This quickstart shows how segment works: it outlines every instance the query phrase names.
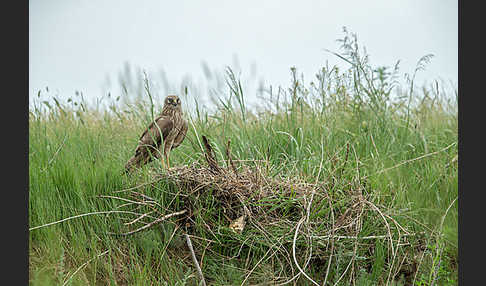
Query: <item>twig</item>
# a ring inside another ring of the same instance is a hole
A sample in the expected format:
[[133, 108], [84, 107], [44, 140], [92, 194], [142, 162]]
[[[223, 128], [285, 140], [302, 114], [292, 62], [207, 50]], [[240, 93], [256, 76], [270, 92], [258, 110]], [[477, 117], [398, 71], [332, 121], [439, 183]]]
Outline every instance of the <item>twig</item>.
[[[334, 237], [331, 241], [331, 249], [328, 263], [324, 280], [323, 285], [327, 285], [326, 284], [328, 278], [328, 275], [330, 271], [330, 266], [332, 261], [332, 257], [334, 249]], [[331, 236], [334, 236], [335, 228], [335, 220], [333, 207], [330, 198], [328, 201], [330, 207], [331, 219], [332, 223]]]
[[140, 220], [145, 217], [150, 215], [150, 214], [154, 212], [155, 211], [152, 211], [141, 215], [137, 218], [131, 221], [132, 222], [125, 223], [123, 224], [127, 225], [127, 226], [132, 224]]
[[192, 259], [195, 266], [201, 279], [203, 286], [206, 286], [206, 283], [203, 274], [196, 257], [194, 251], [190, 238], [188, 235], [189, 234], [184, 234], [189, 249], [191, 253]]
[[151, 203], [153, 203], [153, 201], [143, 202], [135, 201], [124, 198], [114, 196], [106, 195], [99, 195], [96, 197], [103, 198], [107, 198], [116, 199], [128, 202], [134, 204], [142, 205], [146, 205], [150, 202]]
[[[282, 286], [287, 284], [291, 282], [297, 278], [301, 275], [301, 272], [298, 273], [289, 280], [280, 284], [276, 284], [276, 286]], [[312, 257], [311, 253], [310, 252], [309, 255], [305, 264], [304, 265], [303, 269], [307, 268], [308, 264], [309, 264]], [[311, 246], [312, 248], [312, 245]]]
[[[374, 204], [367, 200], [364, 201], [368, 204], [375, 210], [379, 213], [385, 223], [386, 227], [388, 232], [390, 245], [392, 254], [392, 266], [390, 266], [390, 270], [387, 279], [386, 284], [388, 284], [390, 277], [392, 269], [392, 267], [394, 263], [394, 259], [396, 255], [396, 253], [393, 244], [393, 238], [390, 227], [387, 220], [386, 220], [385, 216], [379, 209], [379, 208], [374, 205]], [[398, 245], [396, 250], [397, 252], [398, 250]]]
[[310, 277], [305, 273], [298, 263], [297, 259], [296, 258], [296, 241], [299, 229], [301, 225], [304, 221], [305, 217], [303, 217], [298, 223], [296, 227], [296, 230], [294, 236], [292, 250], [294, 262], [300, 272], [301, 273], [310, 281], [315, 285], [319, 286], [320, 285], [316, 282]]
[[59, 147], [53, 155], [52, 157], [48, 162], [46, 166], [42, 171], [43, 172], [45, 172], [51, 164], [64, 145], [67, 137], [67, 134], [66, 134], [63, 139], [63, 141]]
[[379, 209], [379, 208], [374, 205], [374, 204], [369, 201], [365, 200], [365, 202], [369, 204], [373, 209], [377, 211], [382, 218], [385, 223], [388, 233], [391, 249], [392, 253], [396, 253], [395, 252], [393, 245], [393, 238], [391, 232], [390, 226], [389, 226], [388, 222], [383, 214]]
[[[440, 225], [438, 231], [438, 236], [437, 240], [439, 240], [441, 235], [440, 231], [441, 232], [445, 218], [447, 215], [451, 207], [453, 206], [457, 199], [457, 196], [450, 204], [446, 210], [443, 216], [442, 216]], [[435, 268], [432, 278], [432, 282], [431, 285], [434, 285], [435, 281], [437, 280], [438, 272], [440, 266], [443, 249], [443, 247], [440, 247], [439, 259], [438, 263]]]
[[[271, 246], [263, 256], [255, 265], [249, 272], [246, 276], [245, 278], [240, 285], [240, 286], [244, 285], [246, 281], [247, 281], [250, 276], [261, 262], [265, 259], [272, 249], [275, 244]], [[276, 251], [274, 251], [274, 252], [269, 258], [274, 255]]]
[[[172, 233], [168, 241], [166, 241], [166, 245], [163, 250], [161, 256], [161, 258], [163, 258], [166, 252], [168, 247], [172, 240], [176, 232], [179, 228], [180, 227], [176, 224]], [[160, 262], [159, 263], [160, 265]]]
[[[355, 239], [359, 240], [363, 240], [382, 239], [388, 239], [389, 237], [389, 235], [377, 235], [360, 237], [356, 236], [335, 236], [329, 235], [327, 236], [310, 236], [311, 238], [315, 238], [324, 240], [337, 239], [350, 239], [355, 240]], [[417, 235], [414, 233], [410, 233], [412, 234], [406, 234], [400, 235], [403, 237], [408, 236], [412, 236]]]
[[150, 227], [163, 221], [171, 217], [178, 215], [184, 214], [188, 210], [183, 210], [181, 211], [169, 214], [166, 215], [162, 217], [135, 230], [128, 232], [119, 234], [113, 233], [113, 234], [122, 236], [126, 236], [134, 234], [139, 232]]
[[[416, 268], [413, 281], [412, 282], [413, 285], [415, 285], [416, 277], [417, 279], [417, 274], [418, 274], [423, 261], [426, 251], [422, 251], [420, 257], [419, 262]], [[426, 240], [426, 243], [424, 244], [428, 245], [429, 241], [430, 240]]]
[[457, 153], [456, 155], [450, 162], [445, 165], [445, 168], [447, 168], [454, 163], [457, 162], [458, 158], [458, 157]]
[[370, 137], [376, 153], [379, 157], [380, 155], [374, 141], [373, 135], [371, 134], [370, 133]]
[[421, 156], [408, 160], [403, 161], [396, 165], [379, 171], [371, 175], [363, 177], [363, 179], [365, 179], [373, 175], [377, 175], [378, 174], [383, 173], [392, 169], [394, 169], [408, 163], [428, 157], [439, 153], [444, 151], [458, 143], [455, 142], [442, 149], [431, 153], [425, 154]]
[[444, 214], [441, 219], [441, 222], [439, 228], [439, 234], [442, 229], [445, 218], [448, 213], [450, 209], [454, 204], [458, 198], [457, 196], [450, 204], [446, 210]]
[[107, 250], [102, 253], [90, 259], [77, 268], [70, 276], [62, 285], [64, 286], [65, 285], [71, 280], [74, 275], [89, 263], [93, 260], [104, 255], [110, 251], [110, 249]]
[[94, 212], [82, 214], [70, 217], [57, 221], [34, 227], [30, 228], [29, 227], [29, 231], [45, 227], [56, 224], [73, 219], [91, 215], [101, 214], [120, 213], [125, 213], [139, 215], [141, 214], [129, 211], [101, 211], [99, 212]]
[[231, 166], [232, 169], [235, 175], [238, 176], [237, 170], [231, 156], [231, 152], [230, 147], [231, 139], [228, 139], [226, 150], [227, 159], [228, 161], [228, 165]]
[[207, 162], [210, 168], [213, 172], [217, 174], [221, 173], [221, 171], [220, 166], [219, 168], [216, 158], [215, 160], [214, 152], [206, 137], [206, 136], [203, 135], [202, 137], [204, 145], [206, 149], [205, 156]]

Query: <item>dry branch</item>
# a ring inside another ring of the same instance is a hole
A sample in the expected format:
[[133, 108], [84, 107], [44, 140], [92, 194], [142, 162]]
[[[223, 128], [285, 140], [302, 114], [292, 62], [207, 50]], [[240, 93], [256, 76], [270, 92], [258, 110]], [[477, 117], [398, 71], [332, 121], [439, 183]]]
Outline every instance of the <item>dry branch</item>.
[[124, 233], [116, 234], [122, 236], [126, 236], [134, 234], [146, 229], [150, 228], [150, 227], [162, 222], [166, 220], [171, 217], [183, 214], [187, 212], [187, 210], [183, 210], [181, 211], [169, 214], [166, 215], [153, 221], [153, 222], [147, 224], [135, 230]]
[[206, 286], [206, 282], [205, 281], [204, 276], [197, 260], [190, 238], [187, 234], [185, 234], [186, 242], [191, 253], [191, 257], [201, 279], [202, 285], [205, 286]]
[[213, 151], [212, 148], [207, 139], [204, 135], [202, 136], [204, 145], [206, 149], [205, 157], [210, 168], [210, 170], [217, 174], [221, 173], [220, 167], [219, 167]]

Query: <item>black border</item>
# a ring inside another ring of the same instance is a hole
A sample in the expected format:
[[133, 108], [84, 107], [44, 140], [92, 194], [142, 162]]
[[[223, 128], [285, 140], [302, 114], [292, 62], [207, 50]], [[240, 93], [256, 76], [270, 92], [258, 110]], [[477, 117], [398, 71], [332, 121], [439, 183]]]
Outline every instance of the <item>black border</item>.
[[[2, 127], [1, 131], [2, 151], [1, 161], [3, 165], [2, 172], [3, 178], [1, 186], [2, 192], [2, 244], [4, 251], [2, 255], [2, 281], [8, 281], [4, 284], [21, 285], [29, 285], [29, 273], [28, 246], [29, 242], [28, 221], [29, 200], [28, 193], [29, 180], [28, 171], [28, 137], [29, 133], [28, 124], [28, 92], [29, 48], [28, 44], [29, 34], [29, 24], [28, 1], [13, 1], [4, 6], [0, 24], [2, 28], [2, 60], [7, 65], [2, 65], [3, 74], [2, 81], [2, 90], [1, 94], [3, 107], [1, 113]], [[12, 280], [15, 283], [7, 283]]]
[[[484, 36], [483, 11], [478, 2], [459, 0], [458, 5], [458, 48], [459, 52], [458, 59], [458, 93], [459, 101], [458, 122], [459, 126], [458, 135], [459, 154], [458, 159], [459, 168], [458, 173], [458, 205], [459, 209], [458, 220], [459, 261], [458, 276], [459, 285], [483, 285], [485, 280], [484, 273], [483, 249], [485, 240], [483, 234], [486, 203], [484, 196], [484, 183], [482, 179], [486, 177], [483, 157], [485, 146], [483, 137], [485, 121], [483, 117], [485, 113], [484, 106], [481, 101], [485, 96], [484, 79], [484, 47], [481, 40]], [[478, 3], [476, 10], [471, 4]], [[465, 7], [464, 3], [468, 3], [468, 8]], [[465, 40], [469, 35], [469, 41]]]
[[464, 60], [462, 52], [463, 46], [463, 31], [464, 27], [463, 22], [464, 15], [463, 2], [458, 1], [458, 245], [458, 285], [466, 285], [464, 278], [464, 205], [465, 201], [462, 192], [464, 187], [463, 183], [464, 179], [463, 173], [464, 167], [464, 147], [463, 143], [464, 107], [463, 103], [464, 85], [463, 76], [464, 78]]

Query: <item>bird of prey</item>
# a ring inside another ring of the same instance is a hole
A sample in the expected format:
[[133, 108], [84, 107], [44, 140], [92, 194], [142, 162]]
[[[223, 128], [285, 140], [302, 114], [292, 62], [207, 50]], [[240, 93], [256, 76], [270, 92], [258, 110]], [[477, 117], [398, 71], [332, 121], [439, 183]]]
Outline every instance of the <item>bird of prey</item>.
[[135, 154], [129, 159], [125, 166], [125, 171], [130, 174], [134, 169], [150, 162], [154, 157], [159, 158], [162, 152], [161, 148], [163, 147], [163, 151], [166, 167], [170, 169], [169, 156], [171, 150], [179, 146], [185, 138], [188, 127], [188, 123], [182, 116], [181, 102], [178, 96], [174, 95], [170, 95], [165, 98], [163, 108], [161, 113], [147, 128], [140, 137], [138, 145], [135, 150]]

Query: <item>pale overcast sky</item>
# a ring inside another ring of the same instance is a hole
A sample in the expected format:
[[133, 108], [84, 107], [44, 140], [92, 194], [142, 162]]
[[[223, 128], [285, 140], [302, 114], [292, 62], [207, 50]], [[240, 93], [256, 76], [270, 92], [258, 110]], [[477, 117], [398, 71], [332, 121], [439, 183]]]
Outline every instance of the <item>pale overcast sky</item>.
[[327, 1], [307, 0], [295, 1], [271, 0], [221, 1], [211, 0], [199, 1], [184, 0], [174, 1], [152, 0], [129, 1], [119, 0], [29, 0], [29, 97], [46, 87], [59, 93], [59, 97], [70, 97], [78, 89], [90, 98], [101, 97], [102, 87], [107, 78], [111, 78], [113, 85], [117, 85], [117, 75], [123, 68], [125, 61], [154, 73], [164, 68], [170, 80], [179, 80], [185, 75], [204, 79], [201, 66], [204, 60], [211, 68], [223, 71], [224, 67], [232, 65], [236, 56], [242, 68], [242, 77], [250, 74], [251, 64], [256, 65], [257, 74], [267, 84], [288, 86], [290, 79], [289, 67], [294, 66], [310, 81], [318, 70], [327, 61], [331, 64], [344, 63], [323, 49], [339, 51], [339, 45], [335, 40], [343, 37], [342, 27], [346, 26], [349, 31], [357, 33], [359, 43], [367, 48], [372, 64], [393, 66], [400, 59], [400, 73], [411, 73], [420, 57], [430, 53], [435, 55], [425, 72], [421, 73], [417, 79], [431, 81], [438, 78], [457, 84], [458, 68], [458, 2], [450, 0], [383, 0]]

